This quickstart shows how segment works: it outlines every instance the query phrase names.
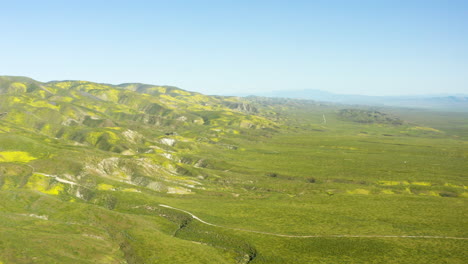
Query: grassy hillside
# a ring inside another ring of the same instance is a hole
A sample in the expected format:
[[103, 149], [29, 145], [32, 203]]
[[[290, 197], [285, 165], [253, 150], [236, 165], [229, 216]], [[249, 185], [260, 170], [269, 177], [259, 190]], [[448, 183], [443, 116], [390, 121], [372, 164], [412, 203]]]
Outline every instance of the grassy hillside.
[[[467, 263], [465, 250], [468, 245], [467, 197], [468, 115], [395, 109], [370, 109], [291, 99], [216, 97], [185, 91], [175, 87], [138, 84], [109, 85], [80, 81], [58, 81], [43, 83], [24, 77], [0, 77], [0, 263]], [[194, 219], [190, 213], [207, 223]]]

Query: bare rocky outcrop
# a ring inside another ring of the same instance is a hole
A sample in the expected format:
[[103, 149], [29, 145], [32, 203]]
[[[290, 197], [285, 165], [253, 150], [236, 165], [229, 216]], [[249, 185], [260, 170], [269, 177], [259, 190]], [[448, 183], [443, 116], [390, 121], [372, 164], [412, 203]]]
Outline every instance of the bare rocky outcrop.
[[160, 143], [165, 144], [163, 145], [174, 146], [176, 144], [176, 140], [171, 138], [162, 138], [161, 140], [160, 138]]
[[252, 114], [258, 113], [258, 109], [252, 105], [248, 103], [242, 102], [234, 102], [226, 101], [222, 103], [227, 107], [233, 110], [242, 112]]

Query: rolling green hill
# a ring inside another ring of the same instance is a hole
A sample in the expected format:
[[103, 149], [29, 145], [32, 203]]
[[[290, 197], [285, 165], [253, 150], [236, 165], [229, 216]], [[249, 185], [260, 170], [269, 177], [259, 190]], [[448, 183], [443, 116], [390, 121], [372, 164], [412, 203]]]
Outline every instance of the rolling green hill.
[[0, 80], [0, 238], [0, 263], [466, 263], [468, 242], [467, 197], [468, 114], [434, 112], [393, 108], [367, 108], [301, 100], [273, 98], [208, 96], [172, 87], [132, 83], [115, 85], [78, 81], [56, 81], [44, 83], [24, 77], [2, 76]]

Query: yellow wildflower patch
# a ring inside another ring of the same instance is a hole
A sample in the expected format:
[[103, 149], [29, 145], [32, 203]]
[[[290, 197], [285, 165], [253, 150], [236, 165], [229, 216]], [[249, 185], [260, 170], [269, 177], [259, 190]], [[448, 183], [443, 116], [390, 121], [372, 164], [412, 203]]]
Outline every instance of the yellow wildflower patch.
[[6, 190], [11, 190], [16, 188], [15, 184], [16, 183], [9, 178], [11, 177], [4, 177], [4, 181], [2, 187], [1, 185], [1, 189]]
[[27, 88], [25, 84], [17, 82], [15, 82], [10, 85], [10, 92], [17, 93], [22, 93], [26, 92]]
[[15, 103], [17, 103], [22, 102], [22, 99], [18, 97], [11, 97], [11, 101]]
[[391, 190], [382, 190], [381, 193], [384, 194], [396, 194]]
[[0, 162], [20, 162], [25, 163], [36, 159], [38, 158], [34, 157], [27, 152], [19, 151], [1, 151], [0, 154]]
[[59, 195], [64, 189], [63, 185], [59, 184], [57, 184], [53, 186], [48, 188], [49, 189], [43, 190], [38, 190], [40, 191], [47, 194], [55, 195]]
[[444, 186], [456, 188], [462, 188], [466, 189], [466, 186], [453, 184], [449, 183], [445, 183]]
[[433, 185], [429, 182], [413, 182], [410, 184], [414, 185], [425, 186], [431, 186]]
[[356, 189], [354, 190], [348, 190], [347, 193], [350, 194], [357, 194], [366, 195], [370, 194], [370, 191], [365, 189]]
[[433, 128], [427, 127], [416, 126], [409, 129], [414, 130], [427, 131], [432, 132], [441, 133], [441, 131]]
[[98, 184], [97, 189], [100, 190], [108, 191], [109, 190], [113, 190], [114, 188], [114, 186], [107, 184], [101, 183], [103, 184]]
[[409, 194], [413, 194], [410, 188], [408, 187], [406, 187], [405, 190], [406, 193]]
[[60, 108], [57, 106], [52, 104], [47, 101], [43, 100], [35, 100], [31, 102], [30, 101], [29, 105], [35, 107], [42, 108], [46, 108], [55, 109], [53, 110]]
[[33, 174], [29, 179], [27, 185], [26, 183], [26, 188], [39, 191], [40, 192], [52, 195], [59, 195], [64, 189], [63, 185], [59, 183], [54, 184], [49, 186], [50, 178], [47, 177], [39, 174]]
[[394, 186], [399, 185], [402, 183], [398, 181], [378, 181], [379, 186], [380, 185], [389, 186]]

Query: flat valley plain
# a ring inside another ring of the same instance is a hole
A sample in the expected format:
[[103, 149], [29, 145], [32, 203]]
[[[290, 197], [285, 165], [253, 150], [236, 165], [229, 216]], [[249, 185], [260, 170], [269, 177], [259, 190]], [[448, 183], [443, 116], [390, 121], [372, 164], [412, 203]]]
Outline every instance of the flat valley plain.
[[249, 97], [244, 98], [207, 96], [170, 87], [135, 84], [112, 85], [73, 81], [42, 83], [27, 78], [0, 77], [0, 263], [468, 263], [467, 198], [468, 112], [437, 112], [426, 110], [342, 105], [298, 100]]

